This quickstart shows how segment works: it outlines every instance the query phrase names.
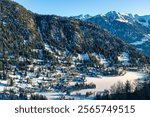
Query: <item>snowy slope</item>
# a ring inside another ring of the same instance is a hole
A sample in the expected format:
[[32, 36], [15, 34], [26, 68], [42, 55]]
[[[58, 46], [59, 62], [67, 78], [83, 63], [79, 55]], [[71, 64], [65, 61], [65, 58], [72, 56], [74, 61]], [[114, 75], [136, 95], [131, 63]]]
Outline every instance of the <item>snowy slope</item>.
[[88, 14], [85, 15], [82, 14], [77, 16], [72, 16], [77, 19], [84, 20], [91, 18], [92, 16]]
[[135, 17], [136, 21], [144, 26], [148, 27], [149, 29], [150, 27], [150, 15], [140, 16], [136, 15]]

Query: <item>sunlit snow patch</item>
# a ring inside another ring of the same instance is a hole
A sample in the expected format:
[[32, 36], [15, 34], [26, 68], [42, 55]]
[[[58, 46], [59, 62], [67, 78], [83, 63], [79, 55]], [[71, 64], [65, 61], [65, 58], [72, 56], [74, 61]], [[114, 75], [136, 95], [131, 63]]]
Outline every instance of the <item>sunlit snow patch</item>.
[[141, 45], [150, 40], [150, 39], [145, 37], [140, 40], [142, 41], [137, 41], [133, 43], [130, 44], [135, 45]]
[[128, 53], [124, 52], [119, 56], [118, 55], [118, 60], [124, 64], [122, 65], [129, 65], [129, 57]]
[[89, 57], [88, 53], [84, 53], [86, 54], [78, 54], [78, 59], [81, 60], [89, 60]]

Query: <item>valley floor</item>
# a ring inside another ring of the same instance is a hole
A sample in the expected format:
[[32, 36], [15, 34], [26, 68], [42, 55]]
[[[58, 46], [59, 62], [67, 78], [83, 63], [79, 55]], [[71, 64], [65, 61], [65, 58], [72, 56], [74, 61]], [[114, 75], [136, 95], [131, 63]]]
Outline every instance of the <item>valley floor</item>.
[[[18, 94], [19, 96], [19, 93], [17, 93], [21, 87], [22, 89], [23, 90], [37, 94], [41, 94], [45, 96], [49, 100], [58, 100], [62, 99], [62, 100], [66, 99], [85, 100], [90, 99], [94, 99], [94, 97], [97, 93], [102, 92], [106, 89], [109, 90], [111, 86], [120, 81], [121, 82], [125, 83], [128, 80], [132, 82], [133, 81], [137, 80], [141, 80], [141, 81], [148, 77], [148, 74], [140, 72], [127, 71], [125, 75], [121, 76], [108, 76], [90, 77], [85, 77], [85, 81], [81, 83], [79, 83], [80, 85], [81, 86], [77, 88], [76, 83], [77, 85], [77, 81], [75, 81], [71, 80], [67, 85], [63, 85], [65, 86], [65, 88], [62, 88], [60, 83], [58, 89], [58, 84], [54, 85], [52, 89], [50, 86], [50, 84], [47, 88], [41, 89], [39, 84], [38, 87], [36, 87], [37, 84], [43, 82], [43, 78], [32, 78], [32, 84], [31, 82], [29, 83], [25, 82], [19, 83], [20, 82], [19, 78], [18, 81], [17, 79], [14, 86], [10, 87], [6, 84], [9, 82], [2, 80], [0, 80], [0, 92], [1, 94], [4, 90], [5, 89], [12, 89], [16, 91], [16, 95]], [[88, 87], [92, 85], [93, 84], [97, 87]], [[92, 93], [88, 96], [86, 96], [87, 93]], [[32, 93], [28, 93], [29, 98], [31, 94]], [[67, 91], [69, 91], [68, 95], [67, 92]], [[82, 86], [84, 83], [84, 87]], [[63, 90], [61, 89], [65, 89], [65, 91]], [[85, 87], [86, 85], [86, 89]]]
[[[72, 92], [70, 96], [68, 96], [68, 98], [81, 99], [92, 99], [93, 97], [94, 96], [88, 97], [85, 96], [87, 92], [92, 92], [94, 94], [98, 93], [96, 92], [101, 92], [105, 90], [105, 89], [109, 90], [111, 86], [118, 82], [123, 82], [124, 84], [127, 80], [133, 82], [131, 81], [140, 80], [144, 80], [148, 75], [148, 74], [140, 72], [137, 72], [129, 71], [123, 76], [111, 76], [95, 77], [87, 77], [86, 79], [86, 83], [89, 84], [91, 83], [96, 84], [96, 88], [94, 89], [86, 89], [75, 91]], [[50, 100], [54, 99], [58, 99], [62, 96], [64, 95], [65, 97], [65, 94], [61, 93], [41, 93], [44, 95]]]

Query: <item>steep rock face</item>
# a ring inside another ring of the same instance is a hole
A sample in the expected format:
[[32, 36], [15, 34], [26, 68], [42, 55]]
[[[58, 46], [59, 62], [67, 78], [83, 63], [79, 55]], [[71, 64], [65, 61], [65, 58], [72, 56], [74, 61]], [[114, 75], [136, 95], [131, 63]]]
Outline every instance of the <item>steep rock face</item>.
[[[0, 0], [0, 10], [1, 8], [0, 17], [1, 32], [0, 34], [1, 40], [4, 44], [5, 48], [5, 54], [9, 58], [14, 55], [16, 60], [21, 57], [29, 60], [40, 59], [50, 60], [53, 58], [59, 59], [63, 57], [69, 56], [79, 58], [77, 59], [92, 61], [93, 63], [98, 61], [107, 61], [108, 66], [112, 66], [116, 64], [122, 65], [122, 63], [129, 65], [141, 65], [150, 63], [149, 57], [144, 56], [137, 50], [120, 39], [110, 34], [95, 24], [86, 22], [72, 18], [68, 18], [55, 16], [43, 15], [33, 14], [32, 12], [28, 11], [24, 8], [18, 4], [9, 0]], [[2, 48], [0, 52], [3, 56], [4, 54]], [[1, 44], [0, 49], [3, 46]]]
[[[148, 27], [149, 20], [147, 19], [150, 17], [146, 16], [144, 17], [136, 16], [132, 16], [132, 14], [124, 14], [118, 13], [114, 11], [111, 11], [104, 15], [99, 15], [91, 17], [87, 19], [86, 20], [97, 24], [101, 27], [105, 29], [112, 34], [120, 38], [134, 46], [138, 49], [140, 50], [146, 55], [150, 56], [150, 29]], [[82, 19], [84, 20], [86, 19]]]

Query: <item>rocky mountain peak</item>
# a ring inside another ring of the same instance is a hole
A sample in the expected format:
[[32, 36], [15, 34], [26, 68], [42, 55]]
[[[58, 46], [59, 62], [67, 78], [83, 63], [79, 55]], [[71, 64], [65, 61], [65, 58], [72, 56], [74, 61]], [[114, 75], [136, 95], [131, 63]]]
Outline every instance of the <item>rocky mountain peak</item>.
[[111, 11], [104, 15], [97, 15], [87, 19], [85, 20], [94, 23], [98, 25], [102, 28], [103, 28], [112, 34], [120, 38], [134, 46], [141, 51], [146, 55], [150, 56], [150, 51], [149, 53], [150, 48], [149, 44], [150, 40], [149, 33], [150, 35], [149, 22], [150, 24], [149, 16], [139, 16], [137, 15], [133, 16], [132, 14], [128, 14], [120, 13], [115, 11]]

